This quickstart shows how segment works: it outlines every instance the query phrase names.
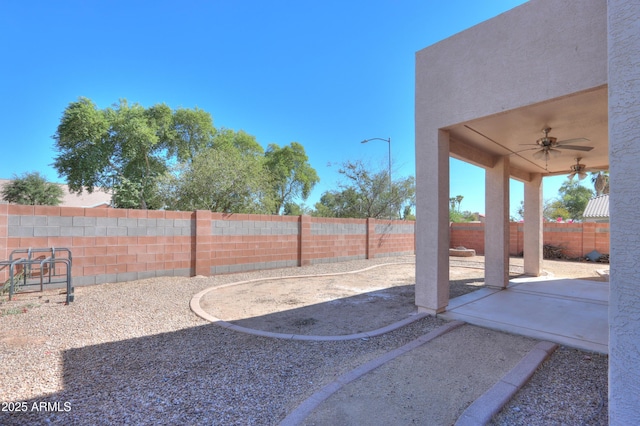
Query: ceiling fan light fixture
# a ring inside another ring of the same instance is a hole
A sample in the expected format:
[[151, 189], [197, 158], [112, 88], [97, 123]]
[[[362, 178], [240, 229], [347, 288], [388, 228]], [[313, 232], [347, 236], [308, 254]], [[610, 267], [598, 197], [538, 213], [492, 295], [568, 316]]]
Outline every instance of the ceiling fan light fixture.
[[586, 165], [585, 164], [581, 164], [580, 161], [582, 158], [579, 157], [575, 159], [576, 163], [570, 166], [571, 173], [567, 176], [571, 181], [577, 174], [580, 181], [587, 177], [586, 169]]
[[562, 155], [562, 150], [591, 151], [594, 147], [575, 145], [571, 145], [571, 143], [582, 140], [589, 141], [589, 139], [583, 138], [577, 138], [560, 141], [555, 137], [548, 135], [552, 128], [546, 127], [542, 129], [544, 136], [536, 140], [536, 144], [522, 144], [525, 145], [535, 145], [539, 149], [533, 154], [533, 158], [537, 160], [543, 159], [547, 162], [551, 156], [551, 158], [556, 158]]

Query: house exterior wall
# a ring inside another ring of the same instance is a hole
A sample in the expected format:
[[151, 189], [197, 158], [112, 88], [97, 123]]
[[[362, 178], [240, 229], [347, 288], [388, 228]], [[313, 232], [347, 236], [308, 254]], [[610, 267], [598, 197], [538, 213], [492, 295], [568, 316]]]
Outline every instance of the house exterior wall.
[[424, 155], [421, 148], [428, 145], [436, 136], [433, 132], [440, 128], [602, 86], [607, 83], [607, 43], [603, 35], [607, 32], [606, 11], [606, 0], [533, 0], [418, 52], [416, 56], [416, 115], [417, 131], [416, 148], [419, 155]]
[[[405, 221], [317, 218], [306, 216], [281, 216], [213, 213], [208, 211], [190, 212], [10, 205], [0, 203], [0, 260], [5, 260], [14, 249], [57, 247], [70, 249], [73, 257], [72, 274], [75, 286], [126, 281], [159, 276], [180, 276], [209, 275], [379, 257], [414, 253], [414, 223]], [[0, 271], [0, 280], [7, 280], [7, 270]]]
[[636, 220], [640, 197], [637, 187], [640, 177], [637, 159], [640, 155], [640, 5], [637, 0], [533, 0], [506, 13], [417, 53], [416, 60], [416, 171], [417, 191], [416, 304], [434, 285], [445, 291], [444, 283], [425, 280], [420, 275], [425, 272], [438, 276], [434, 271], [444, 267], [440, 258], [433, 260], [428, 255], [442, 248], [443, 240], [435, 229], [447, 226], [446, 218], [439, 214], [448, 185], [448, 169], [442, 164], [429, 161], [433, 156], [441, 156], [443, 149], [441, 135], [448, 126], [604, 86], [608, 87], [609, 162], [610, 166], [611, 264], [609, 317], [609, 423], [613, 425], [635, 424], [640, 416], [640, 404], [637, 397], [640, 392], [640, 293], [638, 289], [640, 270], [637, 254], [640, 243], [640, 221]]
[[640, 181], [640, 170], [636, 165], [640, 155], [640, 4], [637, 0], [608, 0], [609, 132], [610, 184], [611, 190], [609, 200], [611, 227], [611, 261], [609, 319], [609, 424], [614, 425], [637, 424], [640, 417], [640, 361], [640, 293], [638, 289], [640, 273], [638, 254], [640, 247], [640, 223], [637, 219], [637, 212], [640, 205], [640, 193], [637, 186]]
[[420, 309], [429, 312], [439, 312], [445, 309], [448, 299], [448, 259], [442, 253], [442, 246], [449, 246], [449, 239], [441, 234], [448, 228], [449, 169], [444, 157], [448, 157], [450, 143], [446, 127], [471, 120], [602, 87], [607, 84], [607, 43], [604, 35], [607, 30], [607, 0], [532, 0], [492, 19], [426, 48], [416, 53], [415, 139], [416, 153], [416, 206], [418, 231], [416, 237], [416, 303]]

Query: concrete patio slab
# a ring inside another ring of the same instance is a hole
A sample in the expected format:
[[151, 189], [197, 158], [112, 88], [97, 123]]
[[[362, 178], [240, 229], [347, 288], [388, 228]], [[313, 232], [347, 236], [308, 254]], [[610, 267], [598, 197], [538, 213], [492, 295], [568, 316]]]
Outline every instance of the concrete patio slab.
[[463, 296], [464, 300], [453, 299], [447, 311], [440, 316], [446, 319], [457, 320], [485, 327], [550, 341], [576, 348], [608, 354], [608, 300], [609, 288], [608, 283], [576, 279], [527, 278], [512, 280], [507, 289], [498, 291], [487, 289]]

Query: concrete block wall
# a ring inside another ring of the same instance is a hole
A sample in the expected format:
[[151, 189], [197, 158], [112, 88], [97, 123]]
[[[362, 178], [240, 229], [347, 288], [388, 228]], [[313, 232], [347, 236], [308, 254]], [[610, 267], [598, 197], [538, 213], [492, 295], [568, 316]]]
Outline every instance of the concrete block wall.
[[524, 247], [524, 227], [523, 223], [510, 222], [509, 248], [509, 254], [515, 256], [519, 255], [523, 253]]
[[3, 232], [7, 235], [3, 248], [6, 252], [4, 260], [13, 249], [56, 247], [70, 249], [73, 257], [72, 275], [76, 285], [97, 284], [104, 282], [115, 282], [162, 276], [182, 275], [188, 277], [191, 273], [191, 242], [194, 231], [191, 212], [181, 212], [111, 209], [89, 209], [70, 207], [8, 205], [5, 216], [0, 209], [0, 230], [4, 218], [6, 225]]
[[322, 218], [310, 217], [309, 233], [303, 242], [306, 255], [306, 260], [311, 264], [333, 262], [367, 258], [367, 221], [360, 219], [348, 219]]
[[570, 257], [580, 257], [596, 248], [592, 245], [585, 246], [583, 243], [583, 225], [591, 225], [589, 224], [565, 223], [545, 223], [543, 228], [544, 244], [549, 244], [555, 246], [562, 247], [565, 254]]
[[[566, 255], [570, 257], [581, 257], [595, 249], [603, 254], [609, 254], [610, 245], [609, 238], [609, 223], [545, 223], [543, 227], [543, 243], [563, 247]], [[450, 227], [450, 235], [451, 247], [463, 246], [467, 248], [475, 249], [478, 254], [484, 254], [484, 223], [452, 223]], [[512, 222], [510, 226], [510, 255], [519, 255], [523, 252], [524, 241], [523, 224]]]
[[450, 248], [460, 247], [464, 247], [468, 249], [474, 249], [477, 254], [484, 254], [484, 223], [450, 223]]
[[[75, 285], [84, 285], [126, 281], [161, 276], [178, 276], [209, 275], [303, 265], [415, 253], [414, 222], [380, 220], [317, 218], [306, 216], [280, 216], [212, 213], [208, 211], [185, 212], [114, 209], [90, 209], [67, 207], [27, 206], [0, 204], [0, 259], [7, 259], [10, 252], [15, 249], [57, 247], [70, 249], [73, 256], [73, 276]], [[8, 273], [0, 270], [0, 279], [6, 280]]]
[[300, 220], [299, 216], [284, 216], [233, 214], [226, 214], [197, 211], [198, 219], [206, 217], [209, 222], [208, 229], [198, 229], [198, 236], [209, 234], [211, 250], [197, 250], [198, 254], [203, 254], [204, 267], [200, 268], [200, 258], [198, 264], [198, 270], [209, 275], [256, 270], [299, 266], [299, 248]]
[[375, 235], [373, 249], [376, 257], [391, 256], [395, 256], [415, 253], [415, 222], [380, 220], [375, 221], [373, 236]]
[[594, 223], [589, 225], [595, 225], [593, 231], [593, 243], [588, 240], [589, 234], [586, 230], [590, 228], [585, 228], [584, 239], [583, 244], [585, 247], [588, 246], [593, 245], [594, 248], [601, 253], [606, 254], [610, 254], [610, 240], [609, 223]]

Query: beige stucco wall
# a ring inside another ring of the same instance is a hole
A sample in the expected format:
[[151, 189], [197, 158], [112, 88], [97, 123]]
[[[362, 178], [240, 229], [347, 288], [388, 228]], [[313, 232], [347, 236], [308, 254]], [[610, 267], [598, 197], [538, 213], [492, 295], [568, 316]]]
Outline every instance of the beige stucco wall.
[[637, 187], [640, 180], [640, 169], [637, 165], [640, 154], [640, 2], [633, 0], [533, 0], [506, 13], [416, 53], [416, 97], [415, 102], [417, 205], [416, 266], [416, 304], [426, 303], [434, 310], [443, 309], [440, 301], [447, 291], [444, 278], [449, 258], [444, 254], [449, 242], [440, 230], [448, 226], [447, 205], [449, 186], [448, 152], [449, 148], [448, 126], [608, 85], [609, 95], [609, 138], [611, 237], [611, 296], [609, 316], [610, 338], [609, 385], [609, 420], [612, 425], [636, 424], [640, 416], [640, 279], [640, 264], [637, 259], [640, 242], [640, 223], [637, 219], [640, 197]]
[[611, 259], [609, 322], [610, 339], [609, 378], [609, 421], [611, 425], [623, 425], [638, 424], [640, 417], [640, 264], [637, 259], [640, 248], [640, 223], [637, 219], [640, 205], [640, 192], [638, 186], [640, 175], [638, 164], [640, 157], [640, 3], [636, 0], [609, 0], [608, 18], [609, 66], [609, 115], [610, 201]]
[[[418, 307], [428, 312], [436, 312], [445, 309], [448, 275], [448, 257], [442, 247], [448, 247], [448, 236], [441, 231], [448, 228], [449, 167], [449, 141], [447, 133], [440, 130], [452, 125], [607, 85], [606, 0], [533, 0], [525, 4], [416, 53], [416, 87], [415, 110], [417, 195], [416, 200], [417, 219], [416, 254], [418, 258], [416, 276], [416, 302]], [[438, 283], [438, 291], [434, 291], [434, 282]]]
[[[439, 128], [486, 116], [601, 86], [607, 83], [606, 0], [533, 0], [416, 53], [416, 130]], [[428, 136], [418, 133], [418, 143]], [[430, 133], [428, 137], [436, 137]]]

